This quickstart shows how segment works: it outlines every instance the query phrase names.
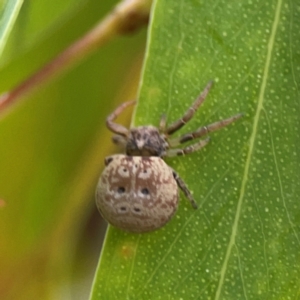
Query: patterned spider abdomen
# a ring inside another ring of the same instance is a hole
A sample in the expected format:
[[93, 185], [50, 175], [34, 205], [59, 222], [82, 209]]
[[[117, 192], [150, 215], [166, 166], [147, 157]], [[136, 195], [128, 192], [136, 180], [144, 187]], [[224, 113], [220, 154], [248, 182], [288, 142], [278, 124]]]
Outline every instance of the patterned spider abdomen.
[[151, 231], [158, 229], [167, 223], [177, 210], [179, 198], [177, 184], [174, 178], [172, 169], [159, 157], [126, 156], [127, 155], [114, 155], [106, 158], [106, 166], [98, 182], [96, 193], [96, 203], [99, 210], [103, 217], [112, 225], [127, 231], [139, 233]]

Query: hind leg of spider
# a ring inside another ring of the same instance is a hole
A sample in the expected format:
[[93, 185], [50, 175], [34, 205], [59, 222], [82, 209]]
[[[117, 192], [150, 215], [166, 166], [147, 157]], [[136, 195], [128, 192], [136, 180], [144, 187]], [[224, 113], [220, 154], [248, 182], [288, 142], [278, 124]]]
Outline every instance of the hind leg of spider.
[[198, 207], [195, 200], [192, 195], [190, 191], [185, 183], [180, 177], [177, 173], [177, 172], [172, 169], [173, 175], [176, 182], [179, 187], [190, 202], [193, 208], [195, 209], [199, 208]]
[[200, 95], [188, 109], [181, 118], [170, 125], [166, 128], [164, 133], [168, 134], [169, 135], [173, 134], [174, 132], [178, 130], [185, 125], [188, 121], [192, 119], [193, 116], [205, 99], [208, 93], [212, 86], [213, 82], [214, 81], [210, 81]]
[[135, 101], [129, 101], [122, 104], [118, 107], [107, 117], [106, 122], [107, 128], [111, 130], [113, 132], [124, 137], [127, 137], [129, 133], [129, 130], [125, 127], [119, 124], [113, 122], [118, 115], [123, 112], [124, 109], [131, 105], [133, 105], [137, 102]]
[[206, 138], [205, 140], [201, 140], [198, 142], [194, 144], [188, 146], [182, 149], [178, 148], [174, 149], [168, 149], [166, 152], [165, 156], [168, 157], [179, 156], [192, 153], [201, 149], [207, 145], [209, 143], [210, 139], [211, 138]]
[[175, 147], [181, 144], [194, 139], [200, 138], [203, 136], [227, 126], [237, 120], [243, 116], [243, 114], [237, 114], [227, 119], [221, 120], [206, 126], [201, 127], [195, 131], [183, 135], [177, 138], [169, 139], [169, 143], [171, 147]]

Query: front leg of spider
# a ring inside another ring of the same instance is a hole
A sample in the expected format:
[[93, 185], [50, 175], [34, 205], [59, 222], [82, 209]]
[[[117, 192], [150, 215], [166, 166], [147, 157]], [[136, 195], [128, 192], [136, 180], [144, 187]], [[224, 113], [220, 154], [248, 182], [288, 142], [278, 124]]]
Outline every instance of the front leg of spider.
[[[209, 82], [201, 94], [179, 119], [168, 126], [166, 116], [161, 117], [158, 128], [151, 125], [137, 127], [129, 129], [114, 122], [118, 115], [127, 107], [135, 104], [135, 100], [121, 104], [112, 114], [107, 117], [106, 123], [108, 128], [115, 134], [113, 141], [124, 148], [125, 153], [111, 156], [105, 159], [105, 168], [99, 180], [96, 191], [96, 204], [103, 217], [112, 225], [130, 232], [143, 233], [159, 229], [169, 221], [177, 210], [179, 201], [179, 189], [181, 189], [185, 196], [190, 202], [193, 208], [197, 208], [196, 201], [185, 183], [175, 171], [164, 162], [163, 158], [181, 155], [187, 155], [203, 148], [209, 142], [209, 138], [201, 140], [200, 138], [211, 132], [221, 129], [240, 118], [241, 114], [204, 126], [192, 132], [184, 134], [176, 138], [170, 137], [190, 120], [203, 102], [212, 86], [212, 82]], [[197, 142], [181, 148], [178, 146], [195, 139], [199, 139]]]

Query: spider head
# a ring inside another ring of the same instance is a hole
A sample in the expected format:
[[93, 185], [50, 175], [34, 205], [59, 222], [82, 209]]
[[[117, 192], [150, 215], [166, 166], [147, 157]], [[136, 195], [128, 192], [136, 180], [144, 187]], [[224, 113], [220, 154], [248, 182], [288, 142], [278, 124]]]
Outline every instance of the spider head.
[[141, 127], [132, 128], [127, 139], [126, 148], [126, 154], [133, 156], [162, 156], [168, 148], [168, 144], [164, 135], [160, 134], [159, 130], [152, 126], [139, 126]]

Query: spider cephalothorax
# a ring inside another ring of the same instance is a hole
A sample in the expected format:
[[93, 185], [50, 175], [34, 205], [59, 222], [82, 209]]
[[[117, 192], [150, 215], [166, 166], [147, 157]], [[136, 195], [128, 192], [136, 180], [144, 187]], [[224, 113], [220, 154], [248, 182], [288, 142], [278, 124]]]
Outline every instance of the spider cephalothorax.
[[106, 123], [108, 128], [116, 134], [113, 138], [114, 142], [124, 147], [126, 155], [115, 155], [106, 159], [106, 167], [99, 180], [96, 193], [96, 202], [99, 210], [105, 219], [114, 226], [133, 232], [146, 232], [160, 228], [169, 221], [177, 209], [178, 205], [178, 186], [189, 200], [194, 208], [197, 208], [197, 204], [187, 186], [177, 173], [161, 159], [167, 157], [188, 154], [201, 149], [209, 142], [209, 137], [182, 148], [178, 147], [183, 143], [200, 138], [233, 122], [242, 116], [241, 114], [204, 126], [176, 138], [171, 138], [172, 134], [185, 125], [193, 116], [206, 97], [212, 85], [211, 81], [201, 94], [187, 110], [180, 119], [167, 126], [165, 114], [162, 116], [158, 128], [151, 125], [128, 129], [121, 125], [114, 123], [115, 118], [128, 106], [135, 104], [135, 101], [127, 102], [118, 107], [107, 119]]
[[126, 148], [126, 154], [134, 156], [157, 156], [161, 157], [164, 156], [166, 151], [169, 147], [168, 143], [164, 134], [160, 133], [156, 127], [152, 126], [142, 126], [133, 128], [129, 131], [129, 135], [127, 139]]

